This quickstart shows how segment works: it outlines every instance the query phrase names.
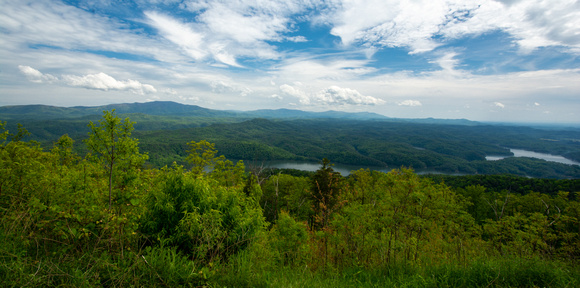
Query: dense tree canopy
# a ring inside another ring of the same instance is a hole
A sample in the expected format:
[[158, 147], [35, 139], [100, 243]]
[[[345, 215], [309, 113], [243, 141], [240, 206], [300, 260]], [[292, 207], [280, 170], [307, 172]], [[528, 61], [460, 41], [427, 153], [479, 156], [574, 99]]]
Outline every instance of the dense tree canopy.
[[335, 172], [330, 161], [325, 159], [316, 173], [286, 173], [282, 170], [260, 173], [246, 171], [243, 160], [235, 164], [219, 155], [211, 142], [188, 141], [192, 170], [177, 163], [160, 168], [145, 168], [135, 139], [130, 137], [131, 121], [121, 121], [111, 112], [105, 112], [99, 126], [93, 125], [86, 156], [75, 153], [73, 138], [64, 135], [46, 152], [34, 141], [26, 141], [27, 130], [22, 127], [12, 135], [0, 121], [0, 281], [7, 287], [36, 286], [112, 287], [281, 286], [360, 286], [481, 287], [532, 286], [568, 287], [580, 285], [580, 207], [577, 180], [528, 179], [514, 176], [418, 176], [412, 169], [402, 168], [387, 173], [360, 169], [346, 178]]

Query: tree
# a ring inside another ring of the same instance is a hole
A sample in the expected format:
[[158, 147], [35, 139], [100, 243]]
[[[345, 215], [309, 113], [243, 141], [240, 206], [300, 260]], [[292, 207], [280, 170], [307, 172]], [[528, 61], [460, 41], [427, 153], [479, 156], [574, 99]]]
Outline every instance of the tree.
[[0, 147], [4, 146], [6, 140], [9, 134], [9, 131], [5, 129], [6, 123], [7, 122], [4, 122], [0, 121], [0, 142]]
[[67, 135], [69, 134], [64, 134], [54, 143], [52, 151], [55, 154], [59, 156], [62, 165], [68, 164], [75, 156], [72, 151], [74, 142], [74, 140]]
[[334, 171], [331, 166], [330, 161], [325, 157], [321, 162], [321, 169], [317, 170], [312, 179], [312, 202], [313, 200], [315, 218], [312, 224], [319, 228], [323, 228], [327, 226], [330, 220], [330, 216], [338, 205], [342, 184], [342, 178], [339, 173]]
[[19, 123], [17, 124], [18, 128], [18, 132], [15, 134], [9, 134], [7, 135], [12, 136], [12, 142], [18, 142], [22, 141], [23, 138], [27, 136], [29, 136], [32, 134], [21, 124]]
[[96, 125], [91, 121], [88, 126], [90, 127], [89, 138], [85, 142], [95, 160], [103, 165], [109, 180], [109, 210], [111, 210], [112, 202], [112, 192], [114, 185], [115, 175], [121, 173], [128, 174], [135, 168], [140, 166], [149, 157], [145, 154], [140, 154], [138, 148], [138, 140], [131, 137], [134, 122], [130, 122], [129, 118], [122, 120], [115, 114], [115, 108], [111, 112], [107, 111], [103, 111], [103, 119], [99, 120], [99, 125]]
[[218, 157], [214, 156], [219, 152], [215, 149], [215, 144], [209, 142], [205, 140], [202, 140], [198, 142], [192, 141], [186, 144], [190, 147], [187, 151], [188, 154], [187, 161], [193, 165], [191, 170], [193, 173], [198, 175], [203, 173], [207, 169], [213, 168], [217, 161], [226, 159], [223, 155]]

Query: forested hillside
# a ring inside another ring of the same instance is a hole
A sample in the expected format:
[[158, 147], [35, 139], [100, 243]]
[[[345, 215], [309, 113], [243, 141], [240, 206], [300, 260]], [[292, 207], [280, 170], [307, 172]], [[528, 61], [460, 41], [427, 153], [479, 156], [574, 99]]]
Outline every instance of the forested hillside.
[[[89, 131], [86, 122], [99, 120], [102, 109], [115, 108], [120, 117], [129, 117], [135, 122], [135, 135], [141, 140], [141, 149], [150, 155], [148, 165], [159, 168], [174, 162], [186, 164], [186, 142], [193, 140], [206, 140], [216, 144], [217, 149], [229, 159], [241, 159], [257, 163], [273, 160], [301, 161], [316, 163], [327, 157], [333, 163], [378, 169], [409, 167], [419, 171], [435, 171], [441, 173], [468, 174], [509, 174], [545, 178], [580, 178], [580, 166], [567, 165], [531, 158], [510, 158], [497, 161], [486, 161], [485, 156], [508, 156], [513, 154], [505, 147], [563, 156], [580, 162], [580, 130], [573, 128], [535, 128], [515, 126], [489, 125], [463, 120], [411, 119], [389, 119], [379, 115], [367, 113], [321, 112], [307, 112], [295, 110], [262, 110], [243, 112], [211, 110], [192, 105], [185, 105], [172, 102], [150, 102], [146, 103], [118, 104], [96, 107], [76, 107], [68, 108], [36, 105], [0, 107], [0, 119], [8, 119], [7, 129], [16, 130], [19, 122], [32, 133], [31, 139], [39, 141], [46, 150], [62, 135], [66, 134], [76, 141], [82, 141]], [[87, 153], [82, 147], [77, 147], [76, 153]], [[257, 116], [269, 118], [253, 119]]]
[[[496, 161], [485, 161], [485, 155], [511, 155], [510, 150], [503, 147], [530, 149], [534, 151], [563, 155], [575, 159], [580, 150], [580, 143], [571, 140], [580, 137], [580, 132], [535, 129], [522, 127], [474, 126], [406, 123], [375, 121], [308, 120], [280, 121], [261, 119], [256, 119], [239, 123], [210, 125], [206, 127], [164, 131], [139, 132], [139, 136], [144, 150], [155, 156], [152, 164], [163, 165], [172, 161], [182, 161], [185, 150], [184, 142], [188, 139], [200, 140], [205, 139], [213, 143], [228, 158], [260, 161], [267, 160], [285, 160], [318, 161], [326, 157], [334, 163], [349, 164], [353, 165], [397, 168], [401, 166], [411, 167], [415, 169], [428, 169], [449, 173], [480, 174], [494, 174], [507, 173], [524, 176], [559, 178], [580, 178], [580, 167], [550, 162], [529, 158], [513, 158]], [[544, 139], [555, 139], [548, 142]]]
[[[412, 151], [433, 151], [462, 163], [480, 161], [485, 154], [471, 153], [469, 146], [485, 153], [499, 153], [501, 149], [487, 142], [474, 140], [474, 134], [485, 132], [486, 126], [458, 138], [449, 132], [462, 127], [451, 127], [447, 130], [386, 125], [382, 123], [350, 123], [319, 121], [282, 122], [263, 120], [165, 132], [135, 132], [130, 118], [122, 119], [114, 112], [106, 111], [101, 117], [90, 122], [82, 142], [63, 134], [46, 149], [30, 139], [25, 126], [6, 130], [7, 122], [0, 122], [0, 279], [4, 287], [398, 287], [576, 287], [580, 285], [580, 211], [578, 181], [545, 179], [531, 182], [516, 176], [422, 177], [405, 167], [386, 173], [361, 169], [344, 178], [332, 169], [333, 145], [358, 157], [386, 163], [389, 150]], [[318, 171], [309, 174], [286, 173], [246, 166], [243, 161], [232, 162], [217, 151], [229, 145], [251, 156], [269, 151], [272, 155], [290, 153], [315, 160], [328, 148], [328, 158], [323, 156]], [[183, 163], [154, 168], [146, 164], [156, 154], [143, 152], [143, 146], [158, 144], [163, 152], [179, 141], [184, 148]], [[539, 131], [529, 131], [518, 137], [509, 133], [513, 145]], [[564, 141], [548, 149], [568, 148]], [[392, 141], [385, 144], [378, 140], [391, 135]], [[438, 158], [426, 152], [419, 159]], [[412, 137], [397, 130], [416, 131]], [[259, 136], [262, 146], [255, 146], [254, 138]], [[411, 144], [397, 144], [404, 136]], [[296, 143], [312, 143], [301, 150]]]
[[[7, 129], [15, 131], [19, 122], [32, 133], [31, 139], [39, 141], [46, 150], [62, 135], [66, 134], [76, 141], [82, 141], [89, 131], [86, 122], [99, 120], [102, 109], [115, 108], [120, 117], [129, 117], [135, 122], [135, 134], [140, 140], [142, 150], [151, 156], [146, 164], [159, 168], [174, 162], [186, 164], [186, 142], [205, 140], [215, 143], [217, 149], [228, 158], [259, 163], [272, 160], [286, 160], [316, 163], [327, 157], [333, 163], [375, 168], [388, 168], [411, 167], [416, 170], [460, 174], [512, 174], [522, 176], [545, 178], [580, 178], [580, 166], [567, 165], [531, 158], [511, 158], [498, 161], [486, 161], [486, 156], [508, 156], [512, 154], [508, 148], [525, 150], [562, 156], [580, 163], [580, 130], [573, 128], [534, 128], [518, 126], [489, 125], [465, 120], [411, 119], [389, 119], [383, 116], [368, 113], [320, 112], [307, 112], [295, 110], [261, 110], [245, 112], [211, 110], [192, 105], [185, 105], [172, 102], [151, 102], [147, 103], [119, 104], [96, 107], [75, 107], [69, 108], [35, 105], [0, 107], [0, 119], [8, 119]], [[87, 152], [83, 147], [76, 147], [76, 152], [83, 154]]]

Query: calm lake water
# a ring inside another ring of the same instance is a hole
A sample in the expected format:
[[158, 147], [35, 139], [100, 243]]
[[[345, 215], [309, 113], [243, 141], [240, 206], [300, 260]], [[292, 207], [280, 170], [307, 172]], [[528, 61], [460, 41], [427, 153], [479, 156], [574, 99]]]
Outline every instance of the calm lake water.
[[565, 158], [562, 156], [534, 152], [525, 150], [517, 149], [510, 149], [511, 152], [514, 153], [514, 156], [486, 156], [486, 160], [494, 161], [510, 157], [528, 157], [542, 159], [548, 161], [561, 163], [571, 165], [580, 165], [580, 162], [578, 162]]
[[[580, 165], [580, 163], [563, 157], [562, 156], [540, 153], [518, 149], [509, 149], [515, 156], [486, 156], [486, 160], [493, 161], [503, 159], [509, 157], [528, 157], [537, 158], [549, 161], [572, 165]], [[316, 171], [321, 167], [320, 163], [285, 161], [268, 161], [264, 163], [264, 165], [271, 168], [290, 169], [294, 169], [306, 171]], [[335, 171], [339, 172], [343, 176], [349, 176], [351, 171], [355, 171], [361, 169], [367, 169], [384, 172], [389, 172], [394, 168], [382, 167], [378, 167], [347, 165], [336, 164], [332, 166]], [[429, 170], [421, 171], [423, 170], [416, 170], [416, 174], [436, 174], [459, 175], [465, 175], [463, 174], [456, 174], [442, 173], [437, 171]]]
[[[306, 171], [317, 171], [321, 167], [320, 163], [301, 162], [285, 161], [265, 161], [265, 166], [273, 168], [286, 169], [294, 169]], [[391, 170], [386, 168], [378, 167], [367, 167], [352, 165], [348, 165], [334, 164], [332, 167], [334, 171], [340, 172], [342, 176], [346, 176], [350, 175], [350, 172], [358, 170], [362, 168], [364, 169], [368, 168], [372, 170], [378, 170], [383, 172], [387, 172]]]
[[[301, 162], [285, 161], [279, 160], [281, 161], [268, 161], [264, 163], [265, 167], [284, 169], [295, 169], [305, 171], [309, 171], [313, 172], [318, 170], [322, 165], [319, 163], [313, 163]], [[369, 169], [375, 171], [379, 171], [387, 173], [396, 168], [392, 168], [375, 166], [363, 166], [351, 165], [333, 164], [332, 168], [334, 171], [339, 172], [342, 176], [346, 176], [350, 175], [352, 171], [356, 171], [360, 169]], [[425, 174], [437, 174], [456, 175], [460, 176], [466, 174], [446, 173], [442, 173], [437, 171], [431, 170], [415, 170], [415, 173], [420, 175]]]

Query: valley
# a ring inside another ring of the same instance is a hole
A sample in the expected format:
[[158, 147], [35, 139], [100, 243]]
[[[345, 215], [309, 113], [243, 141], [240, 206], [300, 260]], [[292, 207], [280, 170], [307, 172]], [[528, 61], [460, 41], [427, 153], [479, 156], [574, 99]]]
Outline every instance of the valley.
[[[18, 122], [31, 132], [33, 140], [41, 142], [44, 147], [51, 147], [53, 142], [66, 133], [78, 142], [85, 138], [88, 132], [87, 122], [98, 119], [102, 110], [115, 109], [122, 118], [129, 117], [135, 124], [135, 134], [140, 140], [141, 150], [149, 154], [148, 166], [161, 167], [175, 162], [185, 164], [186, 142], [205, 140], [215, 144], [219, 152], [229, 159], [239, 159], [255, 163], [267, 161], [292, 161], [315, 164], [325, 158], [338, 165], [350, 165], [356, 167], [383, 167], [387, 169], [409, 167], [419, 171], [454, 174], [508, 174], [544, 178], [580, 178], [580, 166], [553, 162], [527, 157], [508, 157], [514, 155], [506, 147], [540, 153], [562, 156], [571, 161], [580, 161], [580, 143], [572, 139], [580, 139], [580, 129], [563, 127], [541, 128], [489, 124], [463, 120], [413, 119], [395, 119], [373, 114], [334, 112], [307, 112], [295, 110], [263, 110], [243, 112], [214, 110], [170, 102], [151, 102], [93, 107], [60, 108], [47, 106], [0, 107], [0, 120], [7, 120], [9, 129], [14, 130]], [[507, 157], [495, 161], [485, 160], [490, 156]], [[78, 152], [82, 153], [82, 146], [77, 145]]]

